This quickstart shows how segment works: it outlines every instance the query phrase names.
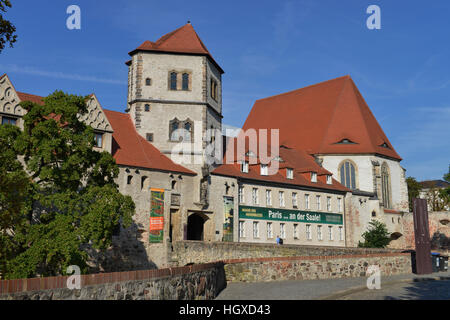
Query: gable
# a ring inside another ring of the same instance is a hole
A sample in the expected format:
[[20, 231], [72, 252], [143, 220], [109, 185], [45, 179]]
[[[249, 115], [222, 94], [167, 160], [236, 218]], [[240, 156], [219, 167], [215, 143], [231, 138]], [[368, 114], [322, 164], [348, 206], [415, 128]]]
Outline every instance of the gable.
[[0, 79], [0, 112], [9, 115], [13, 115], [17, 117], [22, 117], [25, 111], [23, 109], [19, 104], [21, 101], [17, 93], [8, 76], [5, 73]]
[[95, 94], [91, 94], [86, 104], [87, 104], [88, 112], [85, 114], [78, 117], [80, 121], [82, 121], [96, 130], [108, 132], [113, 132], [112, 127], [101, 106]]

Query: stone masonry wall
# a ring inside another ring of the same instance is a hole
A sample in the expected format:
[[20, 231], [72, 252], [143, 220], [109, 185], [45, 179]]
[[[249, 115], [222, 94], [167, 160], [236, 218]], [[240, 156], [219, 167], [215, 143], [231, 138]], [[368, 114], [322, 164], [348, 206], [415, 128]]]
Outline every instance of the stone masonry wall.
[[225, 270], [228, 282], [252, 282], [292, 280], [308, 280], [353, 277], [364, 277], [369, 266], [374, 265], [379, 266], [382, 277], [390, 275], [411, 273], [411, 260], [409, 254], [395, 253], [380, 254], [329, 256], [293, 257], [226, 260]]
[[175, 265], [182, 266], [191, 263], [204, 263], [232, 259], [255, 258], [289, 257], [308, 256], [327, 256], [354, 255], [401, 252], [400, 250], [355, 248], [315, 246], [285, 245], [277, 245], [249, 243], [206, 242], [196, 241], [179, 241], [172, 244], [172, 261]]
[[29, 279], [7, 280], [0, 281], [0, 300], [133, 300], [181, 300], [214, 299], [226, 285], [223, 263], [218, 262], [209, 264], [188, 266], [186, 267], [138, 271], [94, 274], [81, 276], [81, 289], [70, 290], [66, 286], [68, 276]]

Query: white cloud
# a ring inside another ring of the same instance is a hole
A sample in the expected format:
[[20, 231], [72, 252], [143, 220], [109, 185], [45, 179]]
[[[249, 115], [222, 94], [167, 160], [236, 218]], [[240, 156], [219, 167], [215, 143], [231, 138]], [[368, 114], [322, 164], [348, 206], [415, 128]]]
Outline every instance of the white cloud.
[[89, 76], [70, 73], [59, 72], [42, 70], [37, 68], [25, 66], [20, 66], [13, 64], [6, 65], [0, 65], [0, 71], [8, 73], [15, 73], [32, 75], [51, 78], [71, 80], [79, 81], [92, 82], [102, 83], [109, 84], [126, 85], [128, 81], [94, 77], [96, 76]]

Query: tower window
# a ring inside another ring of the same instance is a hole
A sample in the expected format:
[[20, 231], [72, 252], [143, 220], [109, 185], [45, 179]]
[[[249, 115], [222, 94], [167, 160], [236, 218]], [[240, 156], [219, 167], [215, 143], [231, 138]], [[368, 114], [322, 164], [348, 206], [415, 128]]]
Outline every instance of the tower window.
[[147, 133], [146, 136], [146, 140], [150, 142], [153, 142], [153, 133]]
[[179, 130], [179, 121], [176, 119], [175, 119], [171, 121], [170, 126], [170, 131], [169, 136], [171, 141], [179, 141], [180, 138], [178, 128]]
[[146, 86], [150, 86], [151, 84], [151, 79], [150, 78], [146, 78], [145, 82]]
[[382, 195], [383, 205], [386, 208], [391, 208], [391, 189], [390, 182], [389, 169], [387, 164], [383, 163], [381, 170]]
[[177, 90], [177, 73], [175, 72], [171, 72], [170, 75], [170, 90]]
[[218, 87], [217, 82], [213, 79], [211, 79], [210, 86], [211, 86], [210, 91], [211, 89], [211, 98], [213, 98], [216, 102], [218, 99], [218, 89], [217, 91]]
[[184, 123], [183, 141], [191, 141], [192, 134], [192, 126], [191, 122], [188, 121]]
[[147, 104], [145, 106], [145, 112], [149, 112], [150, 110], [150, 106], [151, 105]]
[[189, 74], [187, 73], [183, 73], [182, 76], [182, 90], [186, 91], [189, 90]]

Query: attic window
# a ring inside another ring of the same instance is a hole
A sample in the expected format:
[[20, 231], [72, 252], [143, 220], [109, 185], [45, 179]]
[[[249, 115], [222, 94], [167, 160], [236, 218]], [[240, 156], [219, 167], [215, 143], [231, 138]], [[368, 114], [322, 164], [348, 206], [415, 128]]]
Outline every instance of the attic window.
[[384, 142], [384, 143], [379, 146], [389, 149], [390, 149], [390, 148], [386, 142]]
[[311, 182], [317, 182], [317, 173], [315, 172], [311, 172]]
[[291, 168], [287, 168], [286, 175], [287, 179], [293, 179], [293, 169]]
[[352, 140], [346, 138], [344, 139], [343, 139], [336, 144], [355, 144], [355, 142], [351, 141]]
[[248, 173], [249, 167], [249, 165], [247, 161], [243, 161], [241, 164], [241, 172], [246, 173]]
[[331, 175], [327, 175], [326, 178], [327, 185], [328, 184], [332, 184], [332, 176]]

